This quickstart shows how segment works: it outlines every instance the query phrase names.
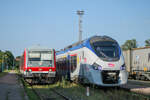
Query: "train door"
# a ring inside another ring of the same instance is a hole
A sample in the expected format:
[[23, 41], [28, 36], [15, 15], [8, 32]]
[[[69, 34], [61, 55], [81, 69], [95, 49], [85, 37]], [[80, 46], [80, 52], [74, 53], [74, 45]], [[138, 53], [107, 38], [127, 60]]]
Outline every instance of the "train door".
[[84, 76], [84, 72], [85, 62], [84, 51], [82, 51], [80, 57], [80, 67], [79, 74], [82, 79]]
[[80, 75], [80, 70], [81, 66], [80, 68], [80, 62], [82, 58], [81, 59], [82, 52], [76, 52], [75, 54], [71, 54], [70, 57], [70, 65], [71, 71], [70, 69], [71, 73], [71, 76], [73, 80], [76, 79], [78, 80], [78, 78]]

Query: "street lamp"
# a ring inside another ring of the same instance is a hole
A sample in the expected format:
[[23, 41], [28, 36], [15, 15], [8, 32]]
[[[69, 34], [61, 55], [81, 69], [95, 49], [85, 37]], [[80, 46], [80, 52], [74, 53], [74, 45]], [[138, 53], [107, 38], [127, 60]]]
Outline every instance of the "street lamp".
[[77, 15], [79, 15], [79, 42], [83, 41], [82, 40], [82, 24], [81, 26], [82, 22], [82, 19], [81, 19], [84, 14], [84, 11], [82, 10], [80, 11], [79, 9], [77, 12]]

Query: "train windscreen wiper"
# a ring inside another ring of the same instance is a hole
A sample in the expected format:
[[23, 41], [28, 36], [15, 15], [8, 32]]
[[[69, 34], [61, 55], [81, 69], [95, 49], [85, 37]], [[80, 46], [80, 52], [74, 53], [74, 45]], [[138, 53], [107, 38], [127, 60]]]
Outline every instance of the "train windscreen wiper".
[[100, 51], [100, 54], [105, 58], [111, 58], [107, 56], [103, 53], [103, 52]]

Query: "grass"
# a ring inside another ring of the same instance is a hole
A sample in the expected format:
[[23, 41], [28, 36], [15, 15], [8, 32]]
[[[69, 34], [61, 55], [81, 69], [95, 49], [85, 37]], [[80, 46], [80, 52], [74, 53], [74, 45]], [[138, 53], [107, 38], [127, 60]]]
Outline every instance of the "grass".
[[[149, 98], [148, 96], [146, 97], [142, 95], [140, 95], [132, 92], [116, 89], [118, 88], [99, 88], [101, 87], [94, 88], [90, 87], [90, 96], [86, 96], [86, 87], [82, 85], [71, 83], [70, 82], [63, 79], [61, 82], [58, 82], [54, 84], [48, 85], [35, 85], [34, 88], [39, 91], [40, 91], [40, 93], [44, 94], [49, 95], [50, 91], [50, 89], [54, 89], [60, 93], [64, 93], [62, 94], [68, 97], [72, 99], [70, 100], [149, 100]], [[24, 87], [27, 94], [29, 98], [29, 100], [39, 100], [37, 96], [34, 93], [31, 88], [28, 84], [24, 83], [25, 85], [25, 87]]]
[[[0, 77], [2, 77], [6, 75], [7, 74], [12, 71], [12, 70], [5, 70], [2, 72], [0, 72]], [[14, 71], [17, 73], [17, 70], [13, 70]]]
[[30, 100], [40, 100], [38, 97], [33, 91], [30, 85], [28, 84], [21, 78], [22, 79], [20, 79], [23, 85], [24, 85], [24, 89], [29, 99]]
[[[81, 85], [79, 85], [65, 81], [64, 79], [62, 82], [57, 82], [56, 84], [50, 85], [50, 88], [53, 88], [62, 93], [66, 96], [67, 96], [73, 99], [74, 100], [146, 100], [145, 97], [142, 96], [134, 93], [122, 90], [119, 90], [115, 88], [109, 88], [111, 89], [107, 88], [108, 89], [104, 88], [98, 89], [90, 87], [90, 96], [86, 96], [86, 88]], [[148, 96], [147, 99], [148, 100]]]

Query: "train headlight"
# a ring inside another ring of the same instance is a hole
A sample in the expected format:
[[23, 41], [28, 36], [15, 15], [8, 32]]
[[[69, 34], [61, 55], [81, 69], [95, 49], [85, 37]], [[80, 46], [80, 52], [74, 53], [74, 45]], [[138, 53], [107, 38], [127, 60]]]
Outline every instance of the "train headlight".
[[29, 72], [32, 72], [31, 68], [30, 70], [29, 68]]
[[93, 69], [98, 70], [102, 70], [102, 67], [96, 63], [93, 64]]
[[125, 64], [123, 64], [120, 68], [120, 70], [125, 70], [126, 68]]
[[49, 69], [49, 72], [53, 71], [51, 70], [53, 69]]

